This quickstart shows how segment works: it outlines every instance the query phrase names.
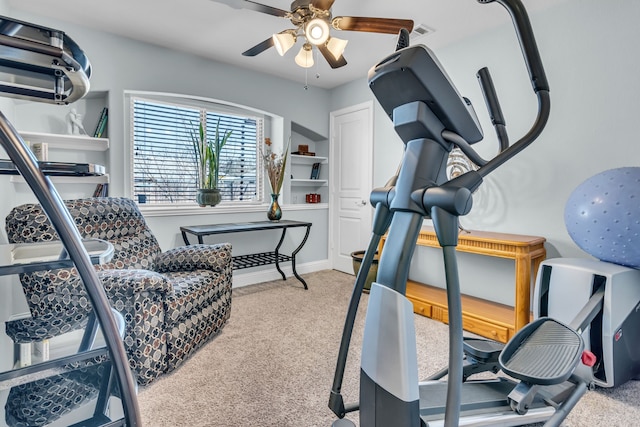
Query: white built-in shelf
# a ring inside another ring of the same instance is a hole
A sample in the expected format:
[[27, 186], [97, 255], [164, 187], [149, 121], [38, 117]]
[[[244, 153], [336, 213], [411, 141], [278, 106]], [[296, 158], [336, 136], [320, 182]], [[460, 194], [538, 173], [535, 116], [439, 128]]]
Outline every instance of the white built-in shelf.
[[299, 155], [291, 154], [291, 160], [292, 164], [308, 164], [310, 165], [314, 163], [320, 163], [325, 164], [329, 161], [327, 157], [313, 156]]
[[73, 135], [55, 134], [23, 131], [19, 131], [19, 133], [26, 142], [33, 143], [40, 143], [45, 142], [49, 144], [49, 148], [53, 148], [73, 150], [90, 151], [106, 151], [109, 147], [109, 138], [97, 138], [84, 135]]
[[291, 210], [325, 210], [329, 208], [329, 204], [324, 202], [322, 203], [294, 203], [284, 206], [288, 213]]
[[[86, 184], [102, 184], [109, 183], [109, 174], [104, 175], [88, 176], [49, 176], [52, 183], [65, 184], [79, 184], [77, 183]], [[10, 182], [17, 183], [27, 183], [22, 176], [17, 175], [17, 176], [10, 176]]]
[[291, 185], [294, 186], [309, 186], [318, 187], [325, 186], [329, 185], [327, 180], [317, 179], [291, 179]]

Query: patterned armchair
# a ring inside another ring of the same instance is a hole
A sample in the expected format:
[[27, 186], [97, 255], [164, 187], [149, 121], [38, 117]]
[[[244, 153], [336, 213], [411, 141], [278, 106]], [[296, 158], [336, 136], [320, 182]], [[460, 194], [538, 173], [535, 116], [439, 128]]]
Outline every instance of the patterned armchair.
[[[231, 246], [227, 244], [186, 246], [169, 250], [163, 253], [135, 203], [126, 198], [89, 198], [65, 201], [82, 237], [107, 240], [114, 245], [115, 253], [111, 262], [95, 266], [112, 306], [124, 316], [126, 326], [124, 340], [130, 364], [139, 384], [146, 385], [163, 373], [171, 371], [221, 329], [230, 316], [232, 267], [231, 260]], [[7, 322], [6, 331], [15, 343], [36, 342], [59, 332], [82, 326], [84, 317], [91, 309], [85, 289], [75, 269], [57, 269], [24, 274], [20, 278], [32, 317], [24, 321]], [[47, 217], [39, 205], [27, 204], [14, 208], [6, 218], [6, 229], [9, 242], [18, 243], [50, 241], [58, 238]]]

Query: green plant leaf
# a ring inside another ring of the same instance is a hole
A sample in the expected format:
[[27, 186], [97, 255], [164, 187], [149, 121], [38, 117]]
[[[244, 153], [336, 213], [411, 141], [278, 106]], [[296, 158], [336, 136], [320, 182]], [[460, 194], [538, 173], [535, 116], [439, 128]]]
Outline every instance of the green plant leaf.
[[214, 138], [207, 138], [203, 122], [199, 122], [197, 132], [192, 128], [188, 130], [194, 148], [194, 152], [198, 169], [198, 184], [199, 188], [210, 189], [218, 189], [220, 161], [222, 150], [232, 133], [231, 129], [221, 136], [220, 127], [220, 119], [218, 119]]

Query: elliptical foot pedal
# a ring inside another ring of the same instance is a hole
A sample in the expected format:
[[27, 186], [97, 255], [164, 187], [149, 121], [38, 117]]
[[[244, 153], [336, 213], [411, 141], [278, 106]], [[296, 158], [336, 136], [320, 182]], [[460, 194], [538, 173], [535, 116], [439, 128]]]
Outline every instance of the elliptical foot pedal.
[[499, 355], [504, 348], [504, 344], [498, 342], [480, 338], [474, 338], [464, 337], [463, 348], [464, 353], [471, 357], [475, 360], [482, 363], [494, 363], [498, 361]]
[[505, 347], [499, 358], [500, 365], [505, 373], [524, 382], [541, 385], [549, 385], [562, 383], [569, 378], [580, 361], [584, 346], [583, 339], [576, 331], [561, 323], [551, 318], [540, 318], [521, 329]]

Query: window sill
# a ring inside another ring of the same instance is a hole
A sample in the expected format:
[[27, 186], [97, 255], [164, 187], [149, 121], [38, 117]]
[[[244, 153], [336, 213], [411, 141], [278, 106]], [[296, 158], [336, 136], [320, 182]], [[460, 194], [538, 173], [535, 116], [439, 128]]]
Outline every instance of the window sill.
[[[202, 207], [195, 205], [181, 206], [173, 204], [151, 205], [153, 204], [138, 204], [138, 207], [145, 217], [180, 216], [193, 215], [231, 214], [238, 213], [250, 213], [254, 212], [263, 213], [270, 208], [268, 204], [257, 204], [237, 205], [230, 204], [228, 205], [221, 204], [214, 207]], [[321, 203], [317, 204], [295, 204], [281, 205], [283, 211], [292, 211], [309, 210], [328, 209], [328, 203]]]
[[269, 208], [269, 205], [260, 203], [243, 205], [238, 205], [228, 204], [230, 205], [221, 204], [213, 207], [209, 206], [201, 207], [197, 205], [157, 204], [148, 204], [142, 203], [137, 205], [144, 216], [150, 217], [155, 216], [174, 216], [197, 215], [227, 214], [234, 213], [263, 212]]

